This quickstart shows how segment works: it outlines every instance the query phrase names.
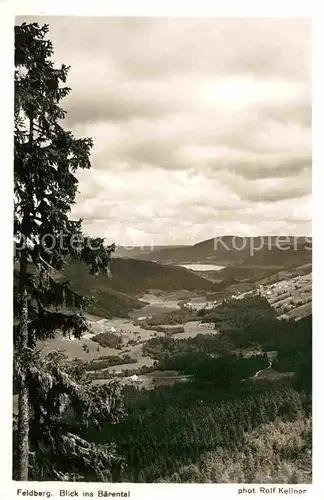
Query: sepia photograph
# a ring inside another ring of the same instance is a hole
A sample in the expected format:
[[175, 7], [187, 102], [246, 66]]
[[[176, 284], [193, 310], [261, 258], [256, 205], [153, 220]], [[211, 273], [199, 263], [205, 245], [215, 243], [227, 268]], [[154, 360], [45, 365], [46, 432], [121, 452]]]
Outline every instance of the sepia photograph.
[[312, 484], [312, 24], [310, 19], [269, 17], [88, 17], [87, 16], [16, 16], [14, 30], [14, 59], [13, 286], [12, 477], [13, 481], [108, 483], [201, 483], [241, 485], [238, 493], [249, 493], [249, 485], [289, 485], [283, 493], [304, 495], [303, 485]]

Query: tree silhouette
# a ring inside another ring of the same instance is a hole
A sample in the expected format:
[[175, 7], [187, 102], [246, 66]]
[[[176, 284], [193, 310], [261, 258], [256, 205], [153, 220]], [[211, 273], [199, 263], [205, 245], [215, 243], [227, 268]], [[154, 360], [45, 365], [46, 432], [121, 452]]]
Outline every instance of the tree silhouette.
[[[69, 68], [64, 64], [59, 68], [55, 68], [51, 59], [54, 50], [51, 41], [46, 38], [48, 25], [24, 24], [15, 27], [15, 76], [14, 129], [14, 274], [15, 278], [14, 301], [14, 366], [15, 384], [18, 389], [18, 424], [15, 448], [17, 459], [15, 477], [20, 480], [27, 480], [32, 419], [39, 414], [38, 403], [30, 397], [38, 391], [34, 385], [45, 386], [50, 379], [41, 373], [49, 369], [41, 364], [35, 348], [37, 341], [53, 336], [58, 329], [64, 333], [80, 337], [87, 327], [83, 312], [89, 300], [71, 291], [67, 282], [62, 280], [58, 272], [70, 259], [79, 259], [87, 264], [92, 274], [110, 274], [109, 264], [114, 245], [106, 245], [102, 238], [88, 238], [83, 235], [80, 221], [69, 220], [69, 213], [77, 192], [78, 180], [75, 174], [77, 169], [90, 169], [90, 154], [93, 143], [91, 138], [75, 138], [71, 132], [64, 129], [62, 123], [66, 113], [60, 106], [60, 102], [71, 90], [65, 85]], [[57, 390], [46, 403], [53, 408], [64, 391], [71, 395], [72, 381], [61, 384], [57, 378], [64, 377], [57, 372], [55, 386]], [[80, 387], [74, 391], [74, 403], [78, 394], [82, 400], [82, 391]]]

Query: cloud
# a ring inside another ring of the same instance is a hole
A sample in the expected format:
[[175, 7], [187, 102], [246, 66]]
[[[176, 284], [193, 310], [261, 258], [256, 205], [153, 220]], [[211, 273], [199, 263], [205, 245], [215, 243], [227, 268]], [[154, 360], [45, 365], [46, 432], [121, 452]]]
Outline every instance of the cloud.
[[72, 214], [84, 218], [85, 229], [92, 234], [122, 239], [137, 238], [139, 244], [154, 240], [156, 244], [171, 242], [185, 243], [211, 237], [219, 233], [238, 234], [310, 234], [309, 196], [311, 192], [311, 22], [306, 19], [233, 19], [55, 18], [31, 19], [48, 23], [55, 50], [54, 62], [72, 64], [68, 84], [73, 90], [63, 103], [68, 115], [63, 124], [79, 136], [92, 136], [95, 144], [92, 154], [92, 170], [79, 173], [80, 191]]

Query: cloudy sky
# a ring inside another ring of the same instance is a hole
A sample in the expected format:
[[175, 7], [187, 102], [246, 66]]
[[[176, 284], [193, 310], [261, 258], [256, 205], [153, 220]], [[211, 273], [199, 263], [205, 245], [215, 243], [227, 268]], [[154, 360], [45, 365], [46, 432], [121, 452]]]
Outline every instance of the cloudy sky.
[[23, 19], [48, 23], [55, 50], [55, 62], [71, 65], [68, 84], [73, 90], [62, 104], [68, 113], [64, 124], [77, 135], [93, 137], [95, 144], [92, 154], [92, 170], [79, 173], [80, 191], [72, 216], [84, 218], [84, 230], [93, 236], [103, 236], [122, 244], [188, 244], [223, 234], [248, 235], [286, 234], [293, 235], [311, 235], [311, 23], [306, 19], [189, 19], [41, 17]]

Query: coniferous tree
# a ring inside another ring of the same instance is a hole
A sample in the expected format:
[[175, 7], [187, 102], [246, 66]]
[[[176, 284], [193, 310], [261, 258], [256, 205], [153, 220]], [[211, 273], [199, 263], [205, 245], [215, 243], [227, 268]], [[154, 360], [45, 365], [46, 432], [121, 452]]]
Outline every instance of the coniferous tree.
[[[59, 279], [57, 273], [69, 259], [80, 259], [88, 265], [91, 273], [109, 273], [110, 254], [114, 249], [114, 245], [107, 246], [101, 238], [92, 239], [83, 237], [80, 221], [69, 221], [69, 213], [77, 192], [78, 182], [75, 172], [79, 169], [90, 169], [90, 154], [93, 140], [89, 138], [77, 139], [61, 125], [66, 113], [60, 106], [60, 102], [71, 90], [65, 86], [69, 68], [64, 65], [57, 69], [51, 60], [53, 49], [51, 41], [46, 38], [49, 26], [40, 27], [37, 23], [25, 24], [15, 27], [15, 92], [14, 115], [14, 253], [15, 284], [14, 295], [14, 365], [15, 385], [18, 390], [18, 417], [15, 449], [17, 458], [15, 478], [19, 480], [28, 480], [30, 434], [30, 424], [39, 412], [36, 401], [29, 397], [43, 386], [53, 386], [53, 376], [43, 371], [39, 356], [35, 350], [37, 340], [53, 335], [57, 329], [80, 338], [87, 327], [83, 312], [88, 300], [72, 292], [68, 284]], [[82, 388], [66, 377], [63, 372], [56, 372], [56, 379], [63, 379], [54, 384], [58, 393], [52, 394], [51, 411], [57, 404], [62, 392], [68, 394], [77, 405], [77, 400], [81, 401], [84, 395]], [[101, 403], [109, 406], [106, 397], [99, 397]], [[42, 413], [41, 422], [46, 417]]]

